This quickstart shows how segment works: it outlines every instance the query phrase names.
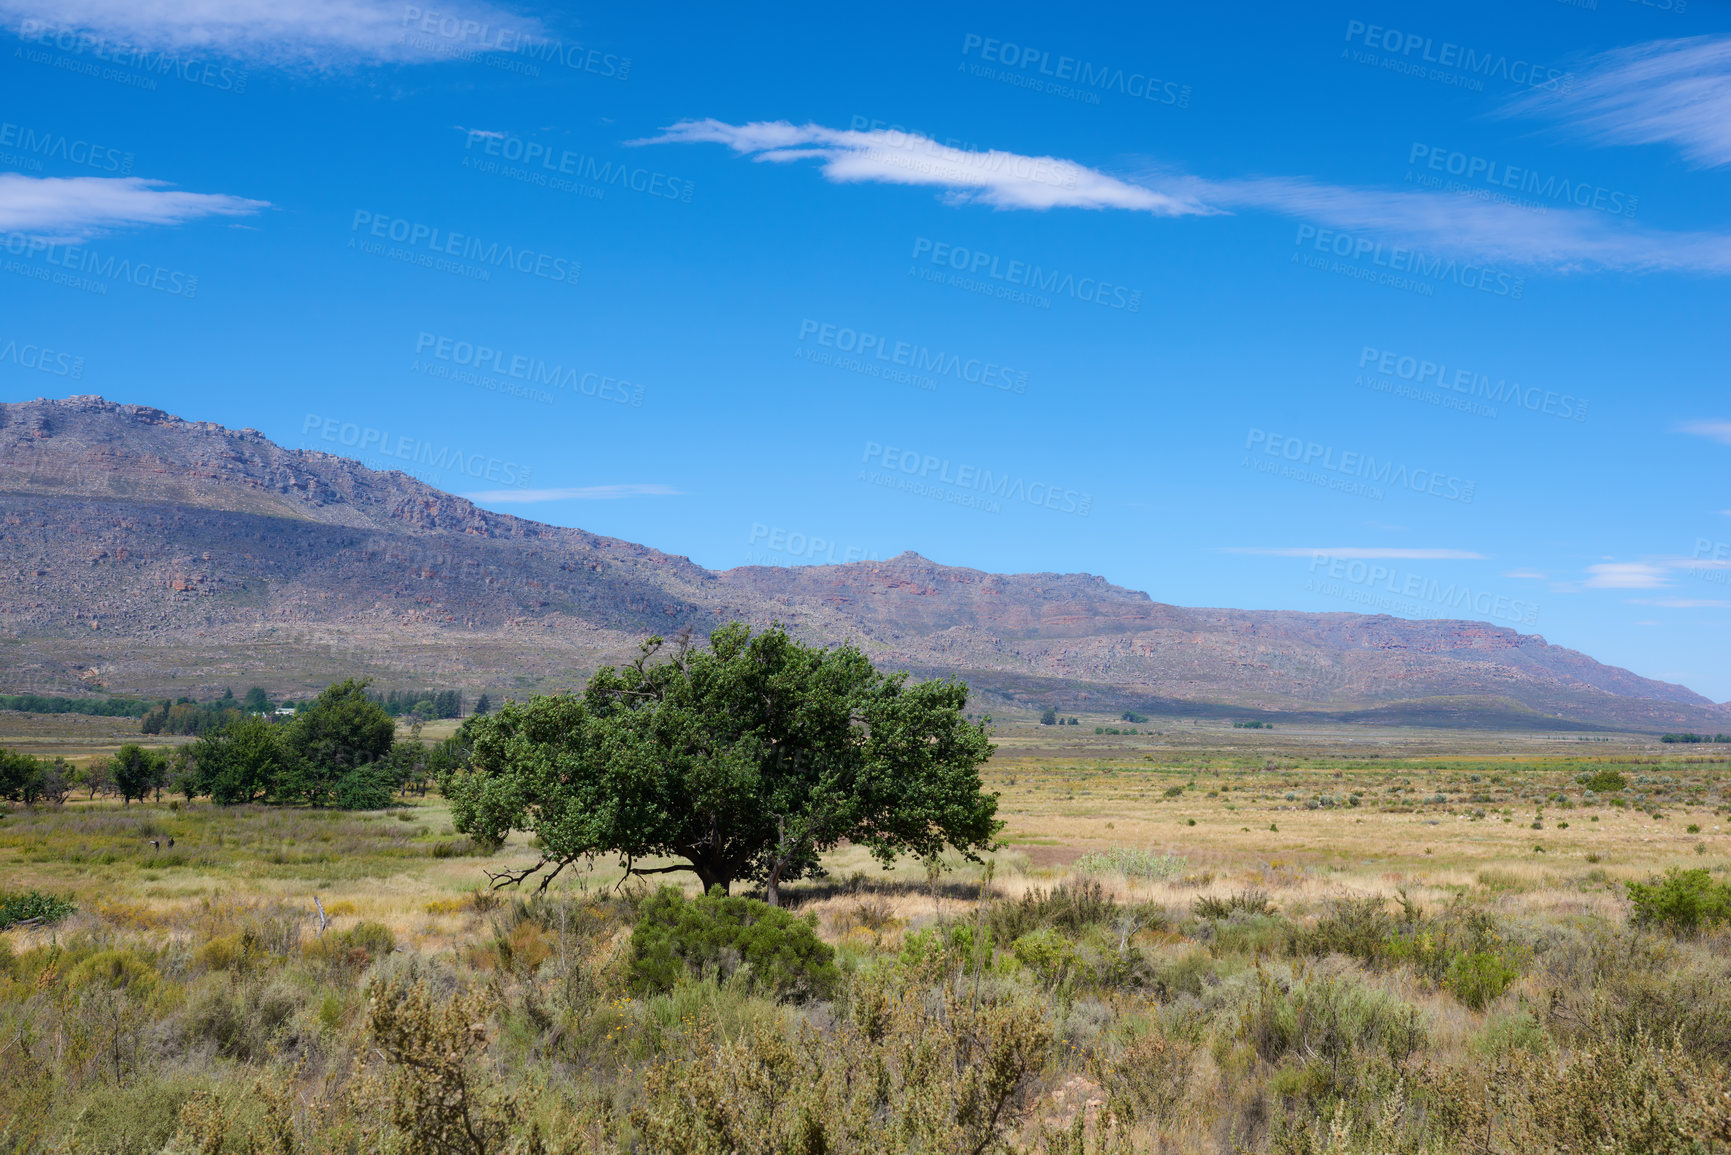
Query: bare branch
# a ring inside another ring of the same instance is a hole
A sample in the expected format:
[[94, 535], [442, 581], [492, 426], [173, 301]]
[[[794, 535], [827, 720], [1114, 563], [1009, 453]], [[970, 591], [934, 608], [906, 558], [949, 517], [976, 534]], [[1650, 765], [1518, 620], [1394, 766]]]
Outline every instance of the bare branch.
[[506, 886], [519, 884], [546, 866], [553, 859], [544, 855], [535, 865], [518, 871], [508, 869], [497, 872], [482, 870], [490, 878], [492, 890]]

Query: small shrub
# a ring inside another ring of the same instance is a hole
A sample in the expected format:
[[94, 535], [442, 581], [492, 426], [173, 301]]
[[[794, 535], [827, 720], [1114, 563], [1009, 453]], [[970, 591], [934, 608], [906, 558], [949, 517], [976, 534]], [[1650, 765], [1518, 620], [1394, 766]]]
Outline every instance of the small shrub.
[[1443, 984], [1463, 1004], [1474, 1010], [1483, 1010], [1488, 1003], [1505, 992], [1519, 976], [1519, 970], [1508, 959], [1496, 952], [1485, 950], [1458, 955], [1450, 962]]
[[1274, 909], [1266, 892], [1252, 888], [1224, 898], [1216, 896], [1200, 896], [1193, 902], [1192, 911], [1198, 917], [1208, 919], [1225, 919], [1238, 911], [1248, 915], [1271, 915]]
[[1180, 856], [1128, 847], [1114, 847], [1107, 851], [1089, 853], [1076, 860], [1072, 869], [1082, 874], [1119, 873], [1128, 878], [1151, 880], [1163, 880], [1181, 876], [1188, 863]]
[[664, 993], [673, 989], [684, 975], [727, 978], [746, 966], [752, 985], [766, 988], [778, 997], [793, 1000], [828, 996], [840, 982], [832, 948], [817, 938], [813, 923], [754, 899], [723, 895], [718, 889], [690, 901], [676, 888], [663, 887], [644, 902], [631, 939], [629, 973], [631, 984], [641, 992]]
[[1627, 780], [1621, 772], [1609, 768], [1600, 770], [1585, 778], [1583, 784], [1587, 789], [1596, 793], [1612, 793], [1624, 790], [1628, 785]]
[[17, 923], [39, 920], [44, 924], [56, 923], [75, 911], [76, 907], [70, 900], [57, 897], [36, 891], [13, 894], [0, 893], [0, 931]]
[[1731, 884], [1714, 882], [1706, 868], [1682, 869], [1673, 867], [1661, 878], [1625, 883], [1633, 909], [1632, 922], [1638, 926], [1658, 926], [1677, 936], [1692, 936], [1703, 930], [1731, 920]]
[[357, 767], [340, 777], [335, 784], [332, 802], [337, 808], [347, 810], [380, 810], [391, 805], [394, 792], [394, 783], [388, 771], [372, 764]]

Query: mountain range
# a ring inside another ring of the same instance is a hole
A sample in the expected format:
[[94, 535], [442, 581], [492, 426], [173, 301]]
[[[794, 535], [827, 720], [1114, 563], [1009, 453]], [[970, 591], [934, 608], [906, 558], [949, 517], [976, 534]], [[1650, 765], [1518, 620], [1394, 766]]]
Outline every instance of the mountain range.
[[719, 571], [631, 542], [492, 512], [401, 473], [374, 471], [347, 457], [279, 446], [257, 431], [184, 420], [154, 408], [81, 396], [0, 405], [0, 692], [108, 692], [145, 697], [209, 695], [258, 683], [277, 694], [302, 693], [354, 673], [390, 686], [434, 684], [513, 695], [576, 686], [598, 665], [627, 658], [648, 634], [704, 633], [726, 620], [781, 624], [810, 641], [856, 643], [882, 667], [966, 679], [984, 703], [1093, 712], [1545, 729], [1731, 730], [1731, 710], [1681, 686], [1641, 677], [1532, 635], [1477, 621], [1172, 606], [1087, 573], [992, 574], [911, 554], [839, 565], [751, 566]]

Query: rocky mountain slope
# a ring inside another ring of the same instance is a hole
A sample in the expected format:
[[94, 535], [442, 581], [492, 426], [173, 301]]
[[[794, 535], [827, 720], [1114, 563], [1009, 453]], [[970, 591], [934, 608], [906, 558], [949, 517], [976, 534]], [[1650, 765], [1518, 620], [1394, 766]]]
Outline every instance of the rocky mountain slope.
[[0, 405], [0, 691], [64, 692], [97, 686], [125, 694], [195, 694], [258, 682], [283, 693], [356, 672], [393, 684], [429, 682], [506, 692], [574, 685], [599, 663], [625, 657], [647, 633], [703, 632], [728, 619], [782, 623], [813, 640], [854, 640], [883, 665], [965, 677], [988, 699], [1083, 709], [1312, 716], [1526, 726], [1595, 725], [1650, 730], [1731, 728], [1731, 711], [1679, 686], [1649, 680], [1532, 636], [1478, 622], [1175, 607], [1082, 573], [999, 575], [939, 564], [914, 554], [840, 566], [742, 568], [720, 572], [629, 542], [489, 512], [405, 476], [315, 451], [282, 449], [257, 432], [182, 420], [152, 408], [79, 398]]

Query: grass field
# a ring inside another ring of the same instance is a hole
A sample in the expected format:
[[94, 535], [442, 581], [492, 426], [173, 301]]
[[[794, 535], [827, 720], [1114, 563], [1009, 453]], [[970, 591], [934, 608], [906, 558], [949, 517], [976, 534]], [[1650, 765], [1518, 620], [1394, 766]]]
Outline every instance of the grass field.
[[[7, 1151], [566, 1150], [1484, 1151], [1731, 1150], [1731, 937], [1632, 925], [1626, 885], [1680, 867], [1727, 880], [1728, 759], [1643, 738], [1326, 729], [1263, 732], [1167, 723], [1133, 737], [1008, 724], [986, 776], [1007, 826], [989, 865], [907, 862], [886, 874], [855, 848], [832, 855], [829, 878], [795, 885], [794, 902], [835, 950], [844, 985], [828, 999], [787, 1003], [753, 987], [749, 967], [657, 995], [633, 989], [626, 964], [638, 891], [604, 860], [533, 901], [486, 894], [484, 871], [535, 859], [521, 835], [487, 856], [457, 833], [436, 794], [375, 813], [74, 801], [61, 808], [14, 809], [0, 821], [0, 890], [70, 897], [75, 915], [0, 937], [0, 1078], [17, 1091], [0, 1110], [0, 1148]], [[0, 745], [90, 755], [114, 737], [94, 722], [10, 717]], [[399, 1112], [409, 1071], [462, 1099], [471, 1122], [442, 1138]], [[875, 1072], [869, 1094], [849, 1072]]]

